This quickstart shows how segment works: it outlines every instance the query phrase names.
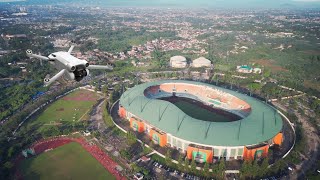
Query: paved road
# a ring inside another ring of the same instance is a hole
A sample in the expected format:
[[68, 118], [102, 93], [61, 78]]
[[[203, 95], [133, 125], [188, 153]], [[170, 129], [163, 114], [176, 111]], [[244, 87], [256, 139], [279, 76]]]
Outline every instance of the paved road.
[[92, 123], [91, 124], [90, 126], [93, 126], [95, 130], [97, 130], [101, 132], [105, 129], [105, 125], [103, 121], [102, 112], [102, 108], [104, 101], [102, 101], [96, 106], [95, 106], [91, 114], [91, 118], [90, 118]]
[[[304, 134], [306, 138], [307, 136], [307, 148], [306, 159], [301, 162], [301, 163], [297, 165], [297, 171], [296, 171], [290, 175], [290, 179], [305, 179], [305, 172], [311, 168], [318, 161], [317, 157], [319, 156], [319, 149], [320, 139], [317, 133], [317, 130], [308, 122], [308, 118], [304, 117], [306, 116], [302, 116], [296, 111], [294, 111], [295, 115], [297, 116], [299, 120], [302, 124], [302, 128], [304, 129]], [[281, 109], [282, 109], [288, 112], [288, 108], [276, 102], [272, 103]]]

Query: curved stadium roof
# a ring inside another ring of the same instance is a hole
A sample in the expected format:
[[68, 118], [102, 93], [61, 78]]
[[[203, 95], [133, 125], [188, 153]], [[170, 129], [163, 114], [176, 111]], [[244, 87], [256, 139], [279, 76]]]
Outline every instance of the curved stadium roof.
[[[233, 91], [208, 84], [193, 81], [173, 80], [162, 80], [138, 85], [126, 91], [120, 98], [120, 104], [129, 112], [165, 132], [182, 139], [196, 143], [212, 146], [233, 146], [254, 145], [263, 142], [272, 138], [281, 131], [283, 123], [280, 114], [276, 112], [273, 108], [258, 100], [249, 96]], [[209, 122], [193, 118], [189, 116], [176, 106], [170, 102], [156, 99], [145, 98], [144, 91], [148, 87], [162, 84], [164, 83], [185, 83], [205, 86], [223, 91], [239, 98], [247, 102], [251, 107], [251, 113], [246, 117], [238, 121], [228, 122]]]

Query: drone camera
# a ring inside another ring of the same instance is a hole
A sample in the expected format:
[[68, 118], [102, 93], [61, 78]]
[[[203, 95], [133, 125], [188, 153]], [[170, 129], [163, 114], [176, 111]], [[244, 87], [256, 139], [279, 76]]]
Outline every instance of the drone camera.
[[76, 67], [75, 66], [71, 66], [70, 70], [73, 71], [77, 70], [76, 69]]

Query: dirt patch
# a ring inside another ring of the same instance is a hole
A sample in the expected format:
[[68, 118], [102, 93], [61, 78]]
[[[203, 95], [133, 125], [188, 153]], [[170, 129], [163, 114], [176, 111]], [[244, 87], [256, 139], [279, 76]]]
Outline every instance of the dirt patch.
[[309, 80], [305, 80], [303, 83], [303, 84], [305, 87], [315, 89], [320, 91], [320, 83], [317, 83]]
[[64, 108], [59, 108], [61, 109], [56, 109], [56, 111], [64, 111]]
[[88, 92], [81, 92], [77, 93], [77, 95], [71, 97], [69, 96], [63, 98], [63, 100], [72, 101], [96, 101], [96, 98], [92, 93]]
[[257, 60], [253, 60], [250, 62], [254, 63], [264, 66], [271, 69], [272, 72], [278, 72], [285, 71], [287, 72], [290, 71], [278, 65], [275, 65], [275, 62], [272, 60], [261, 59]]
[[308, 50], [304, 51], [300, 51], [306, 54], [315, 55], [320, 55], [320, 51]]

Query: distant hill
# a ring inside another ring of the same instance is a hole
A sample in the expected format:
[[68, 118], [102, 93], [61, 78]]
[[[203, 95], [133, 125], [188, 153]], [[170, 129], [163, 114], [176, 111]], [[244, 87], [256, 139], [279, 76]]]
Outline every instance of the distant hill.
[[297, 6], [289, 3], [283, 3], [285, 4], [281, 4], [280, 7], [281, 8], [297, 8]]
[[0, 3], [5, 3], [14, 2], [18, 2], [25, 1], [27, 0], [0, 0]]
[[320, 1], [309, 1], [311, 2], [304, 1], [282, 0], [235, 0], [228, 0], [224, 1], [220, 0], [96, 0], [92, 1], [82, 0], [24, 0], [0, 0], [0, 3], [8, 2], [16, 4], [32, 5], [36, 4], [41, 5], [48, 4], [53, 5], [58, 4], [62, 4], [75, 3], [83, 5], [93, 6], [116, 7], [154, 7], [187, 8], [240, 8], [244, 9], [249, 8], [320, 8]]

